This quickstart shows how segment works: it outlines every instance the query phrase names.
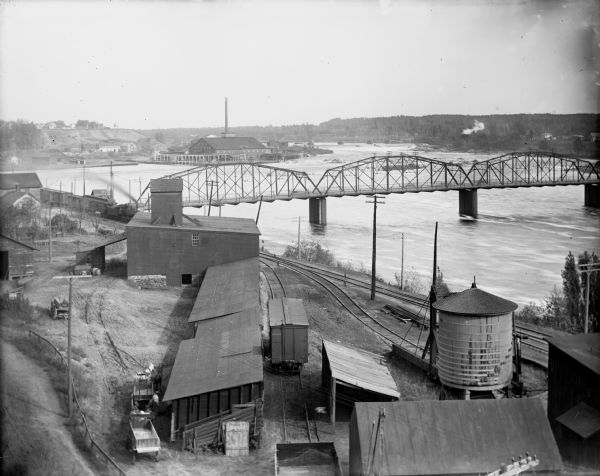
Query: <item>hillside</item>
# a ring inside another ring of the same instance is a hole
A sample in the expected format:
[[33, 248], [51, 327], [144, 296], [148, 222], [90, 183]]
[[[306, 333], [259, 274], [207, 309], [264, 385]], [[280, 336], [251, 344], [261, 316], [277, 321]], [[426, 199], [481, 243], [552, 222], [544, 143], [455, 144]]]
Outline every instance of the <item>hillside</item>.
[[110, 143], [120, 143], [131, 142], [136, 144], [148, 141], [148, 137], [137, 131], [129, 129], [63, 129], [41, 130], [41, 149], [57, 149], [62, 150], [80, 148], [83, 144], [83, 148]]

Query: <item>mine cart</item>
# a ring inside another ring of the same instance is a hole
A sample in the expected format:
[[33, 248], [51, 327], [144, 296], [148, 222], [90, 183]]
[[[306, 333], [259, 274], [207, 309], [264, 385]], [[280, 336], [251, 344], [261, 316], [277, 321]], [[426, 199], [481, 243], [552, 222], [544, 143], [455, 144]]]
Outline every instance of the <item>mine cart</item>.
[[160, 444], [160, 440], [150, 417], [150, 413], [146, 412], [137, 412], [131, 411], [129, 419], [129, 438], [128, 442], [135, 459], [138, 454], [153, 454], [157, 462], [159, 460]]
[[50, 315], [52, 319], [67, 319], [69, 316], [69, 304], [68, 300], [63, 297], [54, 297], [51, 302], [50, 309]]
[[143, 374], [139, 374], [135, 377], [131, 399], [131, 407], [132, 411], [147, 411], [150, 405], [149, 405], [155, 392], [153, 378], [149, 375]]

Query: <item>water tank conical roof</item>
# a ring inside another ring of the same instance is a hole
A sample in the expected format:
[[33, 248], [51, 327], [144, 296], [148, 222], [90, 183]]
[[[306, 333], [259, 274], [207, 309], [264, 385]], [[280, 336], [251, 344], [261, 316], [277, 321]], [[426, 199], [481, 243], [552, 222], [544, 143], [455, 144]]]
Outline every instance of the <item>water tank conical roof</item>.
[[511, 313], [519, 306], [515, 303], [479, 289], [474, 286], [461, 292], [452, 294], [434, 303], [433, 306], [437, 310], [453, 314], [484, 316], [490, 316], [501, 315]]

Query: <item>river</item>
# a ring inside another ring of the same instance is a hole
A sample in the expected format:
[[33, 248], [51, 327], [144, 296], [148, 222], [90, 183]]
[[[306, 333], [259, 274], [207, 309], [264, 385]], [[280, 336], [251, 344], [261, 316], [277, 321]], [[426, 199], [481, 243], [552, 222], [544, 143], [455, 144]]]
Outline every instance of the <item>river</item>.
[[[600, 255], [600, 210], [584, 207], [584, 186], [552, 187], [478, 190], [478, 220], [461, 219], [458, 214], [458, 192], [411, 193], [387, 195], [377, 211], [377, 274], [387, 280], [392, 281], [401, 268], [401, 236], [404, 232], [404, 275], [417, 276], [426, 288], [431, 279], [435, 222], [438, 221], [438, 265], [452, 291], [459, 291], [469, 287], [475, 276], [479, 288], [524, 305], [533, 302], [540, 303], [550, 294], [554, 286], [562, 286], [561, 273], [567, 253], [579, 254], [586, 250]], [[327, 200], [327, 226], [316, 226], [308, 224], [308, 200], [298, 200], [263, 203], [258, 223], [265, 249], [278, 253], [297, 240], [299, 216], [302, 240], [315, 240], [334, 254], [336, 259], [358, 268], [371, 269], [373, 205], [366, 203], [369, 197], [331, 198]], [[315, 182], [325, 169], [378, 154], [414, 151], [414, 145], [318, 144], [318, 146], [334, 150], [334, 154], [296, 160], [273, 165], [307, 171]], [[125, 202], [129, 191], [135, 198], [151, 179], [189, 168], [185, 166], [141, 164], [136, 166], [113, 166], [116, 201]], [[43, 186], [83, 193], [83, 170], [79, 168], [37, 171]], [[88, 168], [86, 172], [86, 194], [93, 188], [106, 188], [109, 181], [109, 168]], [[481, 160], [498, 155], [435, 152], [418, 152], [422, 156], [444, 160], [463, 161]], [[221, 216], [256, 218], [258, 203], [222, 206]], [[185, 213], [206, 213], [201, 209], [186, 209]]]

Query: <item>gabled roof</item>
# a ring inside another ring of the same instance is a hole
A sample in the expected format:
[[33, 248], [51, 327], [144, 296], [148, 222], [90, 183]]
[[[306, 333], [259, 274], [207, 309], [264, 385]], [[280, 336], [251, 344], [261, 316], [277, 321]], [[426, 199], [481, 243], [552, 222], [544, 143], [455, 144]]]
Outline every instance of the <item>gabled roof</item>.
[[210, 232], [217, 233], [229, 233], [259, 235], [261, 234], [254, 220], [245, 218], [222, 217], [208, 216], [193, 216], [183, 215], [182, 226], [172, 226], [167, 223], [163, 224], [151, 224], [151, 213], [144, 211], [138, 211], [125, 227], [138, 228], [136, 227], [161, 228], [176, 231]]
[[196, 143], [203, 141], [212, 147], [216, 152], [226, 150], [238, 150], [242, 151], [252, 149], [268, 149], [256, 139], [251, 137], [205, 137], [194, 140], [190, 146], [191, 149]]
[[580, 334], [558, 337], [546, 338], [551, 347], [553, 346], [565, 353], [578, 362], [589, 369], [597, 375], [600, 375], [600, 333], [593, 333], [589, 334]]
[[0, 173], [0, 190], [7, 190], [11, 189], [15, 190], [18, 184], [21, 188], [41, 188], [42, 185], [37, 174], [35, 173]]
[[15, 191], [11, 191], [0, 197], [0, 206], [14, 206], [14, 204], [21, 200], [25, 197], [27, 197], [36, 202], [39, 203], [39, 200], [34, 196], [27, 192], [19, 191], [20, 192]]
[[260, 332], [255, 313], [251, 309], [235, 314], [198, 323], [195, 339], [181, 341], [163, 400], [168, 401], [263, 381], [263, 369]]
[[302, 299], [288, 298], [276, 298], [268, 301], [268, 305], [270, 326], [294, 325], [299, 326], [307, 326], [309, 325]]
[[26, 248], [33, 251], [38, 251], [38, 249], [19, 241], [9, 237], [2, 234], [0, 234], [0, 249], [3, 249], [2, 242], [6, 240], [21, 246], [21, 247]]
[[258, 258], [250, 258], [225, 264], [209, 267], [206, 272], [192, 310], [187, 322], [195, 322], [235, 313], [243, 310], [257, 307], [259, 303], [259, 265]]
[[361, 350], [344, 346], [330, 341], [323, 340], [323, 349], [327, 356], [332, 377], [347, 384], [377, 393], [397, 398], [400, 396], [396, 384], [387, 367], [382, 361], [382, 356]]
[[454, 314], [464, 315], [493, 316], [508, 314], [515, 310], [519, 306], [515, 303], [489, 293], [475, 287], [472, 287], [461, 292], [452, 294], [434, 303], [433, 306], [437, 310]]
[[[499, 468], [501, 464], [509, 464], [512, 459], [528, 452], [539, 459], [539, 465], [533, 468], [530, 473], [562, 471], [562, 461], [541, 401], [536, 398], [513, 399], [445, 400], [383, 402], [356, 402], [353, 417], [357, 424], [363, 468], [353, 470], [366, 470], [373, 421], [377, 421], [380, 407], [385, 411], [382, 457], [376, 457], [375, 473], [383, 475], [474, 475], [487, 474]], [[353, 439], [351, 430], [351, 451], [359, 451], [359, 444]]]

